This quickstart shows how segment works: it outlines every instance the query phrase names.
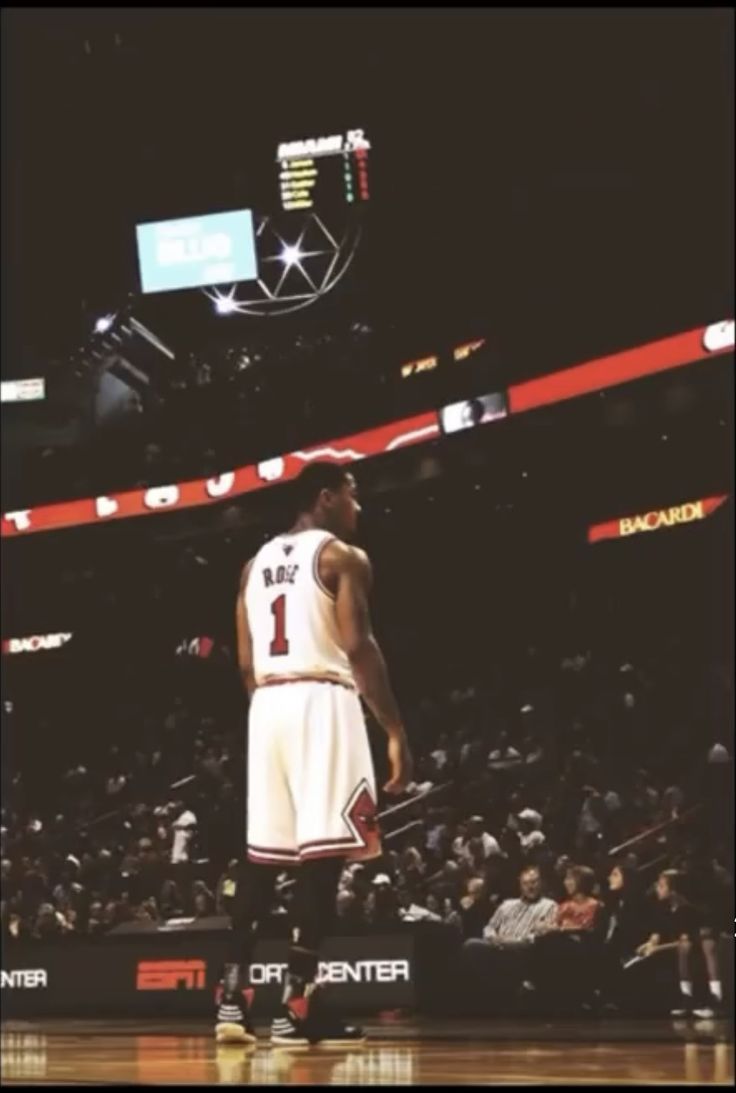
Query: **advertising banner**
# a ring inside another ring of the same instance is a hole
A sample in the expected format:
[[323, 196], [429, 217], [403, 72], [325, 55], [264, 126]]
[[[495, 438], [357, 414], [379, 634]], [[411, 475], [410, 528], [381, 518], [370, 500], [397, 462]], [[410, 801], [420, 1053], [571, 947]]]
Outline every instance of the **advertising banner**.
[[[4, 945], [1, 979], [4, 1017], [44, 1015], [103, 1014], [112, 1016], [175, 1015], [211, 1017], [215, 990], [227, 951], [228, 931], [185, 931], [138, 934], [100, 939], [94, 942], [70, 940], [56, 944], [22, 943]], [[324, 945], [320, 971], [328, 1002], [350, 1013], [375, 1012], [385, 1009], [413, 1007], [416, 987], [415, 946], [413, 931], [400, 934], [329, 939]], [[266, 1018], [278, 1012], [288, 955], [287, 940], [265, 940], [256, 947], [250, 973], [252, 984], [257, 987], [254, 1016]]]
[[728, 495], [719, 495], [641, 514], [621, 517], [617, 519], [591, 526], [588, 531], [588, 543], [594, 543], [609, 539], [624, 538], [641, 533], [655, 531], [706, 519], [728, 499]]
[[0, 402], [4, 403], [43, 400], [45, 396], [45, 378], [38, 378], [10, 381], [1, 381], [0, 386]]
[[2, 655], [13, 655], [21, 653], [32, 653], [47, 650], [56, 650], [67, 644], [72, 638], [74, 634], [61, 632], [50, 634], [16, 638], [2, 639]]

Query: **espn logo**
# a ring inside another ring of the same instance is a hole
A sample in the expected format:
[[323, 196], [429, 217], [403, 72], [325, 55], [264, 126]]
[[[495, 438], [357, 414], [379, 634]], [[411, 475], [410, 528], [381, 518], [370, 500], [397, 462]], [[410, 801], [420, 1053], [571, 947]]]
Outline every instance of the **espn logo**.
[[138, 963], [136, 989], [140, 991], [200, 990], [206, 987], [206, 964], [203, 960], [172, 961], [142, 961]]

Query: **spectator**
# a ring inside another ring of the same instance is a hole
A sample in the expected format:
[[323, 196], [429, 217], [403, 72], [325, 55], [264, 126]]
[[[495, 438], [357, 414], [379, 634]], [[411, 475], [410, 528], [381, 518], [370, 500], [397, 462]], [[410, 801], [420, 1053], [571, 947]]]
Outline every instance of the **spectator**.
[[483, 935], [483, 929], [489, 920], [491, 906], [488, 900], [484, 881], [479, 877], [474, 877], [467, 881], [467, 890], [460, 902], [460, 924], [464, 939], [475, 938], [480, 939]]
[[564, 878], [567, 900], [559, 905], [556, 924], [550, 929], [561, 931], [593, 931], [598, 923], [603, 905], [592, 895], [596, 883], [595, 875], [592, 869], [586, 867], [572, 866], [567, 871]]
[[371, 889], [366, 899], [367, 919], [376, 930], [384, 928], [389, 929], [399, 921], [398, 902], [389, 877], [385, 874], [379, 874], [374, 878]]
[[220, 877], [217, 883], [215, 900], [216, 904], [216, 911], [218, 915], [230, 915], [238, 881], [239, 863], [238, 858], [233, 858], [229, 862], [226, 870]]
[[608, 1011], [617, 1011], [622, 1004], [625, 981], [623, 974], [625, 966], [634, 958], [637, 951], [644, 942], [650, 917], [647, 913], [644, 900], [639, 890], [636, 872], [627, 862], [622, 862], [611, 869], [608, 879], [608, 894], [601, 970], [600, 989]]
[[447, 734], [443, 732], [438, 740], [436, 749], [431, 753], [431, 757], [434, 762], [437, 772], [441, 775], [448, 762], [448, 756], [449, 740]]
[[469, 981], [476, 988], [472, 992], [476, 1001], [492, 987], [497, 998], [523, 982], [528, 982], [532, 967], [531, 951], [536, 939], [544, 933], [546, 927], [556, 922], [557, 906], [554, 901], [542, 896], [542, 878], [537, 867], [526, 867], [520, 875], [520, 898], [505, 900], [496, 911], [484, 931], [483, 939], [468, 939], [463, 946], [463, 961]]
[[522, 762], [522, 757], [518, 750], [512, 747], [509, 740], [509, 734], [507, 730], [503, 730], [499, 733], [496, 747], [489, 752], [488, 760], [489, 764], [493, 765], [495, 769], [508, 769]]
[[493, 855], [501, 855], [501, 849], [497, 840], [484, 829], [485, 822], [482, 816], [477, 815], [470, 818], [465, 829], [465, 836], [459, 836], [453, 845], [453, 850], [458, 858], [474, 866], [479, 862], [481, 863]]
[[340, 928], [348, 933], [359, 928], [364, 920], [362, 902], [358, 895], [353, 891], [344, 888], [339, 891], [337, 899], [337, 911]]
[[61, 936], [64, 919], [63, 915], [55, 910], [52, 903], [42, 903], [38, 910], [32, 932], [32, 938], [47, 941]]
[[592, 786], [584, 786], [583, 790], [584, 798], [578, 821], [575, 845], [580, 856], [593, 857], [599, 848], [604, 836], [607, 814], [606, 804], [600, 792]]
[[183, 802], [177, 802], [176, 807], [177, 817], [172, 824], [173, 836], [171, 859], [172, 864], [180, 864], [189, 862], [191, 846], [197, 826], [197, 818], [191, 810], [185, 807]]
[[136, 920], [143, 922], [154, 922], [158, 920], [159, 914], [157, 904], [155, 898], [150, 898], [145, 900], [136, 908], [135, 915]]
[[7, 931], [10, 938], [18, 940], [26, 936], [26, 931], [24, 927], [22, 916], [16, 912], [9, 912]]
[[544, 758], [544, 750], [542, 745], [538, 739], [532, 734], [528, 734], [523, 742], [522, 749], [524, 757], [524, 761], [527, 766], [533, 766], [541, 763]]
[[[657, 907], [653, 916], [654, 929], [647, 941], [637, 949], [638, 955], [646, 959], [676, 953], [676, 961], [679, 974], [679, 1003], [670, 1011], [673, 1017], [685, 1017], [692, 1013], [703, 1018], [711, 1017], [722, 1009], [722, 989], [715, 945], [698, 911], [683, 895], [684, 877], [674, 870], [660, 872], [656, 885]], [[699, 947], [705, 957], [709, 976], [709, 1005], [694, 1010], [693, 989], [695, 952]]]
[[0, 874], [3, 890], [5, 890], [6, 885], [9, 885], [11, 881], [13, 873], [13, 862], [9, 859], [3, 858], [0, 864]]
[[199, 907], [203, 908], [206, 915], [212, 915], [215, 910], [215, 895], [207, 886], [204, 880], [199, 879], [194, 881], [193, 886], [193, 897], [196, 904], [198, 900]]
[[99, 936], [103, 934], [106, 928], [104, 920], [103, 909], [102, 903], [98, 901], [93, 901], [90, 906], [88, 921], [87, 922], [86, 933], [91, 936]]
[[523, 852], [527, 853], [543, 846], [546, 840], [543, 831], [541, 830], [543, 821], [540, 813], [527, 807], [517, 815], [519, 834], [519, 843]]
[[707, 759], [708, 763], [714, 765], [730, 763], [731, 757], [727, 748], [721, 740], [716, 740], [708, 752]]
[[442, 922], [441, 914], [431, 911], [426, 907], [422, 907], [410, 890], [404, 888], [398, 891], [398, 914], [401, 921], [406, 922]]
[[[598, 980], [599, 943], [602, 905], [591, 895], [596, 884], [594, 871], [586, 867], [572, 866], [565, 873], [564, 882], [567, 898], [559, 905], [555, 920], [541, 927], [534, 951], [534, 969], [531, 979], [560, 1000], [574, 998], [586, 1005], [592, 1005], [594, 987]], [[559, 976], [560, 968], [565, 968], [564, 979]]]
[[206, 918], [212, 916], [213, 907], [212, 902], [206, 891], [199, 890], [194, 892], [193, 905], [194, 913], [194, 917], [198, 919]]
[[102, 917], [102, 921], [106, 932], [114, 928], [118, 923], [118, 906], [116, 901], [110, 900], [105, 905]]
[[[440, 913], [445, 924], [461, 933], [462, 933], [462, 921], [460, 913], [455, 901], [449, 897], [445, 897], [441, 901], [439, 897], [434, 897], [437, 902], [438, 913]], [[432, 909], [428, 900], [428, 904], [430, 911]]]

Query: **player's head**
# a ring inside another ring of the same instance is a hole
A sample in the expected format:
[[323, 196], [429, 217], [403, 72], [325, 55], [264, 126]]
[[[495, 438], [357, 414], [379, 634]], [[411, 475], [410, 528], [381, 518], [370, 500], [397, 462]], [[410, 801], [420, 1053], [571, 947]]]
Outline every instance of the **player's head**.
[[337, 464], [327, 463], [312, 463], [303, 470], [296, 483], [298, 516], [309, 515], [316, 526], [332, 532], [342, 538], [351, 538], [356, 531], [357, 519], [361, 509], [357, 499], [357, 486], [352, 473]]

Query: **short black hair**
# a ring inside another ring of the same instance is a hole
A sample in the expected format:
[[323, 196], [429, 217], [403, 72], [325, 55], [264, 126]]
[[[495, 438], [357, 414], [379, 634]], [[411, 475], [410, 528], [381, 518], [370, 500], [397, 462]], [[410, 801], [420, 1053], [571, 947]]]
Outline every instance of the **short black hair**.
[[343, 466], [334, 463], [322, 462], [315, 462], [306, 466], [295, 481], [295, 499], [298, 513], [303, 514], [312, 510], [322, 490], [327, 489], [335, 491], [341, 489], [346, 482], [349, 471]]

